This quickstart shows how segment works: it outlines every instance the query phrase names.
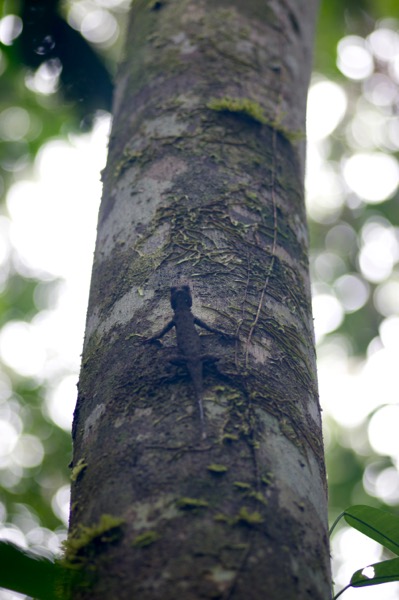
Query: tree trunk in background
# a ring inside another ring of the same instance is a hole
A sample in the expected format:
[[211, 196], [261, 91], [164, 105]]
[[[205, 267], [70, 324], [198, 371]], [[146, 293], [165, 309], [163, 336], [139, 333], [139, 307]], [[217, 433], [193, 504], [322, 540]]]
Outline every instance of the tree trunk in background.
[[[73, 598], [163, 600], [211, 598], [242, 600], [329, 599], [330, 585], [325, 476], [311, 314], [303, 190], [305, 109], [317, 1], [213, 0], [137, 0], [133, 3], [124, 59], [117, 80], [113, 126], [100, 215], [75, 424], [71, 524], [67, 558], [93, 574], [87, 589], [77, 589]], [[183, 280], [190, 283], [194, 299], [194, 313], [209, 324], [237, 336], [229, 339], [208, 332], [201, 337], [204, 352], [219, 358], [204, 369], [204, 402], [207, 439], [203, 439], [192, 383], [184, 367], [171, 364], [176, 342], [173, 330], [158, 346], [142, 343], [170, 320], [169, 287]]]

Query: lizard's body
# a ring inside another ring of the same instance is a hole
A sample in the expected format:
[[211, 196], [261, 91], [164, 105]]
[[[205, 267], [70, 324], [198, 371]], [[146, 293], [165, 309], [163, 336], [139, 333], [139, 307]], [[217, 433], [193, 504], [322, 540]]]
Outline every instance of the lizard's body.
[[171, 287], [171, 305], [174, 312], [173, 319], [159, 332], [147, 340], [149, 342], [159, 339], [175, 326], [176, 332], [176, 337], [179, 354], [175, 362], [184, 361], [190, 376], [199, 410], [203, 435], [206, 438], [205, 429], [204, 414], [202, 398], [203, 390], [203, 364], [204, 358], [201, 353], [201, 344], [200, 337], [196, 329], [195, 325], [199, 326], [213, 333], [223, 333], [209, 326], [194, 315], [191, 310], [192, 300], [190, 289], [188, 285], [180, 285], [182, 286]]

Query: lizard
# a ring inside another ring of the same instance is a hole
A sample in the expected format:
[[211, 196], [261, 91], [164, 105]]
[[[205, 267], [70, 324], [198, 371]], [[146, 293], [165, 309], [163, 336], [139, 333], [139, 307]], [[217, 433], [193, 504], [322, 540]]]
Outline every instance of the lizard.
[[190, 376], [199, 412], [203, 439], [206, 439], [205, 421], [202, 397], [203, 395], [203, 365], [205, 358], [201, 353], [201, 344], [200, 337], [196, 329], [196, 325], [210, 332], [220, 334], [224, 336], [230, 335], [208, 325], [192, 313], [192, 297], [189, 285], [185, 284], [177, 286], [170, 287], [170, 301], [173, 312], [173, 318], [166, 324], [164, 328], [154, 335], [146, 340], [147, 343], [153, 342], [161, 338], [174, 327], [176, 331], [176, 338], [179, 355], [174, 363], [184, 362]]

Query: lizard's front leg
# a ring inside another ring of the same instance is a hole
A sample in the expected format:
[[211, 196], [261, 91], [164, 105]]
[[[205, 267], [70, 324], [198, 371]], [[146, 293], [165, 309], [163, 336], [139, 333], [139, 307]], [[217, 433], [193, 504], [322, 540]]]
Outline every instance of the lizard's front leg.
[[175, 324], [174, 320], [170, 320], [167, 324], [163, 329], [149, 338], [143, 340], [143, 343], [151, 343], [160, 339], [161, 338], [169, 331], [175, 326]]
[[231, 334], [222, 331], [216, 328], [214, 328], [210, 326], [199, 318], [198, 317], [194, 317], [194, 323], [198, 326], [212, 333], [218, 334], [224, 337], [229, 338], [234, 338], [235, 336]]

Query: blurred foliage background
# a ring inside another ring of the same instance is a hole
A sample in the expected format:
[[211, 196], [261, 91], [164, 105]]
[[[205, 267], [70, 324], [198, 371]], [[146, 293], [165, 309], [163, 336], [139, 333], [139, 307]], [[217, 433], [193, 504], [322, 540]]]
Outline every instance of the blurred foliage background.
[[[43, 552], [57, 552], [67, 525], [69, 477], [68, 466], [71, 456], [70, 424], [82, 342], [96, 214], [100, 197], [99, 170], [103, 164], [111, 109], [112, 81], [123, 40], [123, 28], [130, 5], [129, 0], [9, 1], [0, 1], [0, 362], [0, 537]], [[399, 5], [397, 0], [324, 0], [321, 6], [308, 111], [308, 152], [306, 185], [311, 243], [311, 264], [321, 397], [324, 412], [331, 519], [349, 505], [362, 503], [394, 510], [399, 502], [398, 386], [396, 372], [399, 365], [399, 163]], [[343, 528], [335, 537], [336, 582], [344, 584], [358, 565], [351, 566], [351, 555], [363, 557], [354, 535]], [[378, 559], [378, 549], [367, 546], [366, 564]], [[94, 145], [101, 146], [103, 155], [90, 161]], [[89, 193], [84, 186], [87, 180], [96, 180]], [[37, 180], [43, 180], [51, 187], [38, 187]], [[79, 157], [70, 162], [71, 151]]]

